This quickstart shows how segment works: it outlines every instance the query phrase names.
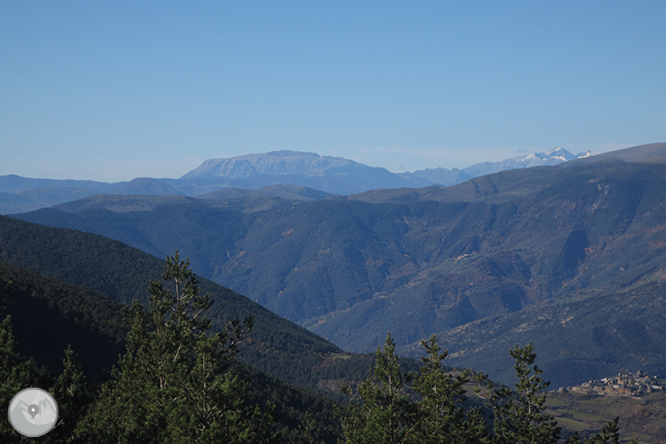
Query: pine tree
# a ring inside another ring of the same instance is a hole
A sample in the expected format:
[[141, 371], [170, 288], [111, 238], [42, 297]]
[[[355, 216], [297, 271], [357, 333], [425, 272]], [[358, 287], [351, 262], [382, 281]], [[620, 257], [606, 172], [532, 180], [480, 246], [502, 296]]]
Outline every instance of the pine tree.
[[192, 273], [188, 260], [180, 260], [177, 251], [174, 257], [167, 256], [162, 279], [170, 283], [173, 290], [167, 289], [161, 281], [151, 281], [148, 314], [136, 301], [126, 312], [133, 325], [127, 337], [127, 348], [113, 372], [111, 381], [102, 388], [96, 406], [79, 427], [79, 436], [103, 443], [249, 443], [270, 441], [265, 425], [266, 418], [257, 408], [246, 406], [245, 385], [228, 371], [239, 344], [252, 327], [252, 319], [231, 322], [224, 331], [209, 336], [210, 322], [204, 315], [212, 302], [209, 295], [200, 295], [196, 276]]
[[466, 413], [463, 404], [466, 399], [464, 385], [470, 382], [470, 371], [464, 371], [455, 377], [445, 372], [442, 366], [442, 362], [447, 356], [448, 352], [441, 352], [441, 348], [437, 343], [437, 339], [434, 335], [429, 342], [421, 341], [426, 351], [426, 356], [421, 358], [424, 364], [420, 370], [420, 374], [415, 380], [413, 386], [415, 392], [421, 395], [421, 399], [417, 404], [418, 417], [417, 422], [417, 431], [420, 443], [427, 444], [436, 444], [449, 442], [474, 444], [488, 442], [489, 436], [489, 431], [481, 415], [480, 408], [470, 407]]
[[[27, 359], [19, 354], [12, 329], [11, 315], [7, 315], [0, 323], [0, 405], [8, 407], [12, 399], [20, 390], [39, 385], [45, 378], [45, 373], [43, 369], [39, 369], [33, 358]], [[7, 420], [0, 422], [0, 442], [19, 442], [21, 436], [12, 427]], [[4, 314], [12, 293], [12, 282], [0, 280], [0, 314]]]
[[310, 413], [306, 411], [302, 422], [299, 426], [296, 432], [297, 432], [298, 442], [304, 444], [323, 444], [323, 441], [319, 441], [318, 438], [320, 434], [320, 430], [318, 430], [316, 422]]
[[63, 370], [48, 391], [57, 400], [58, 406], [58, 420], [53, 430], [43, 437], [39, 442], [50, 443], [68, 443], [77, 442], [74, 433], [76, 425], [87, 409], [91, 401], [92, 401], [87, 389], [83, 372], [76, 360], [76, 354], [69, 346], [64, 352], [65, 356], [63, 360]]
[[550, 384], [540, 377], [542, 370], [535, 364], [536, 356], [533, 344], [530, 343], [524, 347], [516, 347], [510, 350], [511, 357], [515, 359], [516, 376], [518, 380], [513, 391], [506, 387], [493, 388], [493, 393], [490, 398], [490, 403], [494, 413], [494, 442], [500, 443], [539, 444], [555, 444], [559, 439], [561, 430], [554, 418], [543, 411], [546, 399], [545, 390]]
[[[23, 389], [34, 386], [38, 371], [34, 360], [30, 359], [26, 359], [19, 355], [16, 349], [16, 343], [12, 331], [11, 317], [7, 316], [0, 324], [0, 403], [6, 408], [10, 403], [15, 394]], [[18, 442], [20, 436], [12, 427], [7, 420], [0, 422], [0, 442]]]
[[346, 392], [351, 399], [347, 417], [343, 419], [342, 425], [345, 442], [351, 444], [382, 444], [415, 443], [417, 438], [414, 433], [416, 414], [413, 404], [410, 399], [404, 392], [405, 384], [408, 377], [402, 374], [395, 351], [395, 344], [389, 332], [383, 350], [377, 349], [374, 368], [370, 377], [359, 386], [358, 393], [359, 398], [352, 398], [351, 391], [347, 387]]
[[619, 425], [619, 417], [616, 417], [603, 427], [601, 433], [597, 434], [592, 438], [588, 442], [588, 444], [619, 444], [620, 440]]
[[[350, 398], [350, 405], [342, 423], [344, 442], [356, 444], [390, 444], [394, 443], [415, 444], [557, 444], [560, 440], [561, 429], [554, 418], [545, 412], [546, 389], [550, 384], [541, 378], [542, 370], [535, 364], [536, 354], [532, 343], [522, 347], [517, 346], [510, 350], [510, 356], [514, 358], [517, 381], [514, 389], [495, 385], [481, 372], [464, 371], [455, 377], [443, 370], [442, 363], [447, 355], [438, 344], [435, 335], [428, 342], [421, 341], [426, 350], [422, 366], [412, 386], [415, 395], [409, 396], [408, 377], [402, 374], [395, 352], [395, 345], [389, 332], [383, 351], [378, 348], [370, 377], [360, 385], [357, 397], [348, 386], [344, 390]], [[605, 425], [600, 434], [589, 440], [586, 444], [618, 444], [620, 437], [617, 418]], [[466, 398], [467, 384], [476, 384], [475, 390], [478, 396], [486, 401], [485, 409]], [[579, 444], [579, 438], [575, 433], [564, 444]]]

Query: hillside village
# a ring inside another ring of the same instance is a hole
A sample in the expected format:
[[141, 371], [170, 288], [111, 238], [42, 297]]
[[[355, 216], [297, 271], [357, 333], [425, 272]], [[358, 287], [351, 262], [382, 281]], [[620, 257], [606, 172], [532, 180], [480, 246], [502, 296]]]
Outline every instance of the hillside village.
[[614, 377], [610, 377], [597, 380], [591, 380], [578, 386], [557, 389], [560, 392], [582, 392], [590, 395], [632, 397], [637, 397], [656, 392], [666, 392], [666, 380], [660, 379], [655, 376], [650, 377], [644, 372], [640, 370], [636, 373], [621, 373]]

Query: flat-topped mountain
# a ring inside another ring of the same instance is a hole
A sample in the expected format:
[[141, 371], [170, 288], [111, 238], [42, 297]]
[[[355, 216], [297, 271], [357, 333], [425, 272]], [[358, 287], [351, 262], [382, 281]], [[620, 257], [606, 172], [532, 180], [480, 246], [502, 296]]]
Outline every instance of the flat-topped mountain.
[[20, 213], [64, 203], [100, 194], [171, 195], [198, 196], [230, 188], [236, 189], [229, 194], [242, 194], [238, 189], [255, 190], [269, 187], [290, 186], [313, 189], [324, 193], [346, 195], [377, 189], [392, 189], [406, 187], [420, 188], [435, 185], [453, 185], [481, 175], [503, 170], [555, 164], [585, 155], [573, 155], [560, 148], [546, 153], [538, 153], [494, 163], [481, 163], [461, 170], [440, 168], [401, 173], [393, 173], [383, 168], [373, 167], [341, 157], [321, 156], [315, 153], [284, 150], [272, 152], [206, 160], [197, 168], [176, 179], [166, 178], [137, 178], [129, 182], [108, 183], [80, 180], [33, 179], [14, 175], [0, 176], [0, 214]]
[[351, 160], [340, 157], [326, 156], [321, 156], [315, 153], [286, 150], [258, 154], [251, 154], [228, 158], [209, 159], [197, 168], [180, 177], [186, 180], [205, 177], [243, 178], [266, 175], [273, 176], [295, 175], [312, 176], [323, 176], [335, 169], [340, 170], [355, 168], [372, 168]]
[[[540, 356], [554, 369], [569, 369], [547, 377], [563, 385], [580, 382], [577, 378], [628, 366], [636, 359], [644, 361], [646, 370], [666, 371], [666, 362], [655, 353], [652, 342], [630, 343], [631, 352], [610, 360], [621, 338], [638, 331], [632, 318], [643, 319], [654, 338], [666, 337], [666, 328], [651, 318], [635, 315], [622, 292], [664, 279], [666, 255], [666, 208], [666, 165], [648, 161], [629, 163], [610, 157], [592, 162], [592, 157], [556, 166], [513, 170], [476, 178], [455, 186], [375, 190], [355, 195], [294, 202], [247, 211], [243, 201], [261, 196], [238, 197], [231, 206], [226, 199], [163, 198], [139, 196], [103, 196], [19, 216], [43, 224], [95, 232], [159, 255], [178, 249], [192, 259], [193, 266], [204, 276], [242, 293], [279, 314], [351, 351], [372, 351], [390, 330], [399, 346], [408, 346], [436, 332], [446, 338], [474, 338], [473, 342], [457, 339], [456, 365], [489, 368], [495, 352], [505, 347], [507, 338], [521, 342], [536, 339], [549, 346]], [[558, 325], [577, 325], [581, 322], [592, 341], [577, 343], [576, 356], [564, 353], [583, 329], [557, 329]], [[648, 315], [662, 316], [666, 309], [657, 303]], [[549, 319], [550, 327], [541, 329], [533, 317]], [[560, 309], [570, 314], [558, 318]], [[488, 348], [482, 345], [493, 343], [501, 346]], [[635, 154], [646, 149], [637, 146]]]
[[383, 168], [370, 166], [340, 157], [322, 156], [315, 153], [285, 150], [226, 158], [207, 160], [200, 166], [181, 177], [181, 181], [201, 182], [236, 187], [252, 188], [280, 184], [288, 184], [308, 187], [335, 194], [350, 194], [380, 188], [418, 187], [432, 185], [430, 181], [405, 174], [395, 174]]

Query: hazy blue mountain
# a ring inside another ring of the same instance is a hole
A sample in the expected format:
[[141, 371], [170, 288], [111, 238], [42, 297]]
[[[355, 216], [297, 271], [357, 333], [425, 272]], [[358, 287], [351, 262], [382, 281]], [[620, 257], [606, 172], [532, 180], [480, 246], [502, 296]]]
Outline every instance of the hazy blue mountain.
[[99, 192], [103, 192], [111, 189], [114, 185], [108, 183], [89, 180], [69, 180], [47, 179], [27, 178], [12, 174], [10, 175], [0, 176], [0, 189], [4, 192], [12, 193], [41, 188], [63, 187], [67, 188], [84, 189], [88, 189], [95, 190]]
[[413, 171], [415, 172], [409, 173], [415, 177], [419, 177], [439, 185], [448, 186], [464, 182], [477, 176], [474, 175], [457, 168], [449, 169], [442, 167]]
[[64, 180], [27, 178], [15, 175], [0, 176], [0, 214], [8, 214], [29, 211], [70, 201], [97, 194], [110, 192], [115, 188], [122, 187], [125, 183], [115, 184], [84, 180]]
[[363, 168], [367, 166], [344, 158], [328, 156], [321, 156], [315, 153], [284, 150], [270, 152], [262, 154], [251, 154], [228, 158], [211, 159], [207, 160], [200, 166], [181, 177], [181, 179], [193, 179], [205, 177], [243, 178], [261, 176], [301, 175], [306, 176], [324, 176], [328, 170], [345, 170], [351, 168]]
[[[382, 342], [389, 329], [400, 346], [405, 346], [437, 332], [442, 334], [463, 331], [474, 323], [557, 304], [569, 304], [595, 294], [597, 308], [627, 289], [663, 279], [666, 260], [666, 208], [666, 165], [655, 161], [659, 156], [630, 164], [609, 156], [597, 161], [575, 161], [556, 166], [510, 170], [476, 178], [455, 186], [374, 190], [351, 196], [288, 203], [261, 211], [247, 211], [226, 204], [227, 200], [161, 197], [124, 196], [122, 208], [137, 208], [138, 199], [155, 201], [138, 211], [118, 211], [118, 197], [99, 197], [19, 216], [38, 223], [97, 232], [159, 255], [177, 249], [191, 257], [194, 266], [204, 275], [247, 296], [349, 350], [370, 351]], [[585, 373], [581, 370], [604, 362], [615, 343], [597, 341], [577, 354], [579, 371], [562, 376], [573, 383]], [[575, 339], [575, 328], [542, 336], [551, 346], [545, 359], [565, 365], [572, 356], [557, 356], [556, 349]], [[485, 328], [455, 363], [466, 365], [465, 356], [487, 358], [470, 352], [501, 330]], [[653, 368], [664, 365], [649, 347], [634, 343], [634, 355]], [[586, 317], [588, 327], [603, 334], [606, 316]], [[607, 365], [615, 369], [623, 368], [636, 358], [623, 356]], [[640, 157], [646, 147], [635, 147], [633, 155]], [[654, 325], [656, 337], [661, 337], [661, 327]], [[572, 314], [583, 320], [581, 311]], [[652, 313], [662, 314], [656, 305]]]
[[[13, 214], [51, 206], [99, 194], [176, 195], [198, 196], [229, 188], [257, 190], [264, 189], [255, 196], [271, 196], [290, 199], [312, 199], [314, 195], [324, 197], [330, 194], [351, 194], [376, 188], [417, 187], [432, 185], [430, 181], [405, 174], [394, 174], [383, 168], [372, 167], [346, 159], [292, 151], [277, 151], [263, 154], [255, 154], [225, 159], [212, 159], [205, 162], [199, 167], [178, 179], [137, 178], [129, 182], [109, 183], [90, 181], [38, 179], [26, 178], [14, 175], [0, 176], [0, 214]], [[281, 186], [297, 187], [289, 191]]]
[[497, 162], [484, 162], [460, 169], [454, 168], [450, 170], [442, 167], [431, 169], [418, 170], [411, 173], [412, 176], [419, 177], [441, 185], [449, 186], [464, 182], [472, 178], [507, 170], [544, 166], [550, 166], [573, 160], [590, 157], [594, 154], [590, 151], [585, 151], [577, 154], [573, 154], [562, 148], [557, 148], [545, 153], [535, 153], [516, 157]]
[[560, 147], [544, 153], [536, 153], [512, 158], [497, 162], [485, 162], [473, 165], [462, 170], [465, 172], [473, 175], [476, 177], [501, 171], [524, 168], [556, 165], [568, 161], [589, 157], [594, 154], [590, 151], [584, 151], [578, 154], [574, 154]]
[[318, 190], [302, 186], [297, 186], [286, 184], [282, 185], [273, 185], [258, 189], [229, 188], [225, 188], [198, 197], [205, 199], [216, 199], [221, 200], [252, 197], [265, 197], [267, 196], [299, 201], [315, 200], [327, 198], [332, 196], [331, 194]]
[[0, 205], [1, 213], [6, 214], [27, 212], [44, 206], [37, 205], [30, 199], [17, 193], [12, 193], [0, 192]]
[[113, 189], [113, 194], [122, 194], [145, 195], [159, 196], [168, 195], [179, 195], [184, 194], [175, 188], [157, 179], [149, 178], [143, 177], [145, 178], [136, 178], [123, 186], [114, 190]]
[[[231, 199], [251, 196], [269, 201], [273, 198], [292, 200], [309, 200], [330, 197], [330, 193], [311, 188], [286, 184], [282, 185], [272, 185], [257, 189], [251, 188], [237, 188], [229, 187], [216, 181], [212, 184], [208, 181], [183, 181], [172, 179], [137, 178], [129, 182], [107, 183], [84, 181], [30, 179], [17, 176], [0, 176], [0, 191], [0, 201], [0, 214], [17, 214], [100, 195], [182, 196], [197, 195], [207, 199]], [[260, 208], [258, 201], [254, 206]]]
[[570, 164], [576, 164], [585, 163], [615, 159], [628, 162], [666, 163], [666, 143], [662, 142], [642, 145], [608, 152], [590, 157], [581, 158]]
[[[606, 375], [643, 370], [663, 378], [666, 373], [666, 361], [663, 354], [666, 335], [664, 320], [666, 313], [666, 283], [661, 279], [620, 290], [600, 290], [577, 293], [576, 297], [540, 305], [531, 306], [516, 312], [486, 318], [452, 329], [436, 333], [443, 348], [450, 350], [447, 365], [471, 367], [484, 370], [498, 380], [510, 382], [515, 373], [506, 351], [518, 344], [533, 342], [539, 355], [539, 367], [544, 369], [544, 377], [552, 383], [551, 389], [569, 386], [576, 378], [580, 381], [602, 378]], [[422, 350], [421, 343], [415, 343], [400, 348], [399, 353], [404, 356], [420, 357]]]
[[[108, 183], [85, 180], [32, 179], [14, 175], [0, 176], [0, 214], [20, 213], [51, 206], [99, 194], [174, 195], [198, 196], [208, 194], [224, 189], [234, 188], [226, 196], [244, 194], [236, 190], [264, 190], [258, 196], [269, 196], [289, 199], [311, 199], [317, 194], [312, 192], [305, 196], [303, 188], [319, 191], [321, 197], [330, 194], [348, 195], [375, 189], [391, 189], [405, 187], [424, 187], [436, 184], [449, 185], [460, 183], [481, 175], [503, 170], [548, 165], [579, 157], [585, 154], [573, 155], [565, 150], [558, 149], [547, 153], [539, 153], [499, 162], [478, 164], [461, 170], [441, 168], [421, 170], [410, 173], [392, 173], [383, 168], [371, 167], [348, 159], [294, 151], [278, 151], [227, 158], [207, 160], [200, 166], [177, 179], [161, 178], [137, 178], [129, 182]], [[280, 189], [281, 185], [296, 187], [301, 191]]]
[[369, 166], [344, 158], [328, 156], [321, 156], [315, 153], [294, 151], [274, 151], [262, 154], [253, 154], [229, 158], [209, 159], [200, 166], [181, 177], [182, 181], [217, 183], [228, 186], [246, 188], [258, 188], [271, 185], [288, 184], [307, 187], [335, 194], [351, 194], [378, 188], [396, 188], [408, 186], [417, 187], [432, 185], [432, 182], [405, 174], [392, 173], [383, 168]]

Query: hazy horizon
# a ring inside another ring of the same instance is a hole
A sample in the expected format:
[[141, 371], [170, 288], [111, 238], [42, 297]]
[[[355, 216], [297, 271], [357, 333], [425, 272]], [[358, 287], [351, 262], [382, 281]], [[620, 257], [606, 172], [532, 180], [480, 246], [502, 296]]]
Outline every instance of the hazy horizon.
[[111, 4], [65, 1], [56, 3], [4, 2], [0, 5], [0, 145], [3, 155], [0, 173], [59, 179], [87, 179], [114, 182], [140, 177], [179, 177], [209, 159], [289, 149], [345, 158], [397, 172], [439, 167], [456, 168], [562, 147], [574, 153], [589, 150], [601, 152], [665, 140], [666, 98], [662, 77], [666, 63], [661, 45], [666, 39], [662, 21], [666, 3], [612, 1], [537, 3], [523, 1], [449, 4], [429, 1], [414, 5], [395, 2], [265, 2], [239, 3], [115, 2]]
[[[106, 182], [110, 183], [119, 182], [124, 182], [142, 178], [165, 179], [178, 179], [183, 176], [201, 166], [206, 160], [215, 160], [220, 158], [213, 158], [209, 159], [206, 159], [193, 168], [173, 176], [149, 176], [140, 174], [135, 176], [119, 180], [104, 180], [88, 177], [42, 177], [18, 174], [14, 173], [0, 174], [0, 176], [13, 175], [17, 175], [21, 177], [39, 179], [70, 180], [90, 180], [100, 182]], [[234, 157], [241, 157], [253, 155], [258, 155], [269, 154], [270, 152], [264, 153], [252, 153], [242, 154]], [[309, 152], [323, 157], [345, 158], [341, 156], [331, 156], [319, 153]], [[412, 170], [410, 171], [405, 170], [401, 171], [390, 171], [396, 173], [414, 172], [419, 170]], [[420, 170], [431, 169], [437, 169], [439, 166], [432, 166], [420, 169]], [[476, 164], [479, 164], [493, 161], [482, 160]], [[512, 157], [519, 158], [525, 156], [527, 153]], [[504, 159], [499, 159], [500, 161], [509, 160], [512, 158], [508, 158]], [[592, 152], [592, 154], [602, 154], [599, 152]], [[367, 165], [371, 167], [376, 167], [376, 165]], [[540, 153], [528, 153], [531, 154], [542, 154]], [[579, 152], [570, 154], [579, 154]], [[467, 167], [462, 167], [459, 169], [463, 169]], [[288, 150], [292, 152], [296, 150]], [[474, 166], [474, 164], [468, 166]]]

